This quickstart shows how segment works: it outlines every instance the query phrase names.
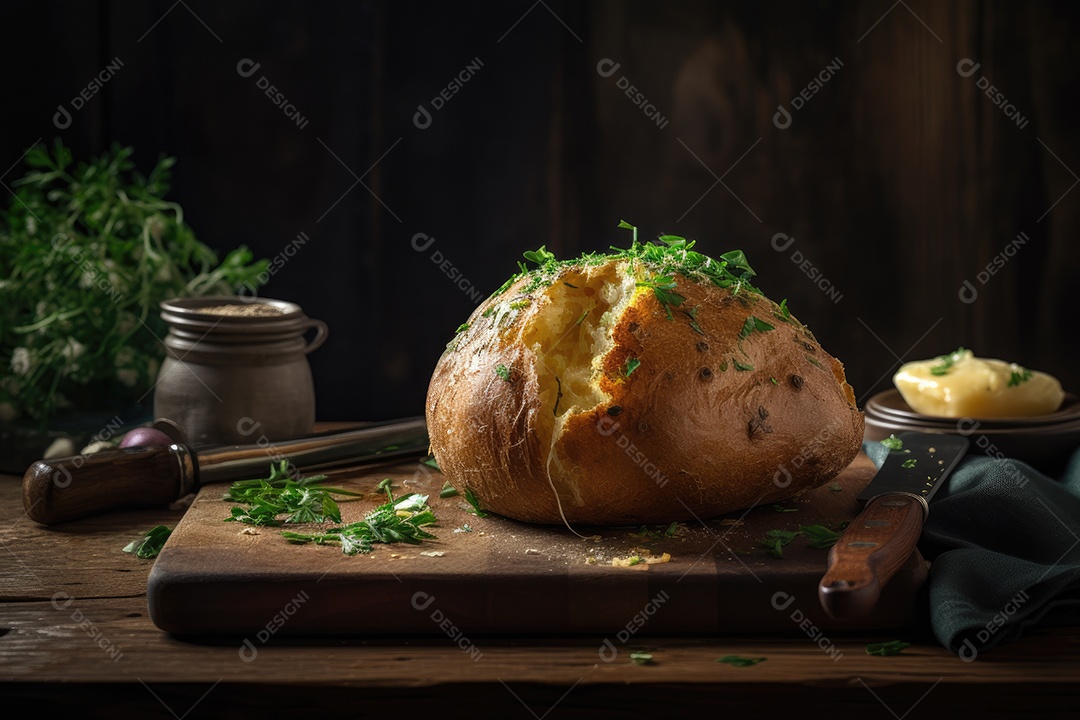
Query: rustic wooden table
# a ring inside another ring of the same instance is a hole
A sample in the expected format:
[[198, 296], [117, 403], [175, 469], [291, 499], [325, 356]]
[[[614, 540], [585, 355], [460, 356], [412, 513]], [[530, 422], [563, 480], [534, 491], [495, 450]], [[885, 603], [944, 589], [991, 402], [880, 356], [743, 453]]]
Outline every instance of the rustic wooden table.
[[[130, 715], [187, 718], [236, 716], [236, 710], [266, 710], [272, 717], [305, 710], [340, 711], [366, 716], [389, 712], [512, 718], [661, 717], [723, 712], [730, 717], [818, 716], [844, 709], [866, 718], [1006, 715], [1078, 717], [1080, 702], [1080, 628], [1045, 632], [965, 663], [932, 642], [917, 643], [897, 657], [866, 656], [865, 643], [891, 638], [879, 636], [833, 638], [843, 656], [835, 661], [806, 636], [650, 638], [655, 664], [636, 666], [623, 658], [607, 664], [599, 654], [601, 638], [477, 638], [483, 656], [475, 661], [447, 639], [410, 639], [269, 642], [254, 654], [241, 652], [240, 641], [185, 642], [159, 631], [146, 615], [146, 582], [151, 563], [120, 551], [125, 544], [156, 524], [175, 525], [183, 510], [124, 512], [49, 528], [34, 524], [23, 514], [19, 478], [0, 475], [0, 693], [5, 709], [76, 710], [80, 716], [117, 718]], [[725, 654], [769, 658], [756, 666], [742, 668], [713, 662]]]

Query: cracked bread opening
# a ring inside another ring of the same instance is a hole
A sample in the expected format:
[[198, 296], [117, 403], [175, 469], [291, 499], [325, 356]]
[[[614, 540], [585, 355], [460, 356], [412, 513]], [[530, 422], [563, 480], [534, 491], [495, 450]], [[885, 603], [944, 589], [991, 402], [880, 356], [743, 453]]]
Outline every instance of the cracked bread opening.
[[570, 478], [557, 453], [557, 441], [566, 420], [571, 416], [590, 411], [610, 399], [599, 384], [604, 358], [614, 347], [613, 328], [636, 294], [636, 278], [627, 271], [627, 263], [610, 263], [599, 267], [574, 268], [564, 274], [546, 290], [540, 310], [521, 341], [533, 352], [541, 407], [535, 428], [542, 447], [550, 448], [547, 460], [549, 480], [558, 484], [557, 497], [564, 490], [576, 495], [576, 483], [566, 483]]

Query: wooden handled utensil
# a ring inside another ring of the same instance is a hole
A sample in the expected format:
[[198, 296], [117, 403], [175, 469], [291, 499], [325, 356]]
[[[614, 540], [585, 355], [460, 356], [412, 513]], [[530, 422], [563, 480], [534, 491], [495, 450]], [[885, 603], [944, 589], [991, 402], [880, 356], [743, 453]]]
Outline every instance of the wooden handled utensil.
[[266, 475], [269, 463], [287, 460], [300, 472], [309, 472], [427, 453], [428, 439], [424, 417], [416, 417], [347, 431], [326, 433], [275, 443], [224, 446], [193, 450], [180, 443], [162, 447], [134, 447], [36, 462], [25, 473], [23, 481], [23, 503], [28, 516], [39, 523], [54, 524], [119, 509], [164, 506], [206, 484], [236, 481]]
[[908, 560], [916, 546], [930, 508], [929, 502], [948, 474], [965, 454], [969, 445], [967, 438], [959, 436], [913, 432], [899, 435], [903, 448], [892, 450], [876, 475], [857, 498], [865, 506], [830, 551], [827, 571], [819, 585], [819, 598], [824, 610], [835, 619], [854, 619], [865, 617], [874, 608], [884, 586]]

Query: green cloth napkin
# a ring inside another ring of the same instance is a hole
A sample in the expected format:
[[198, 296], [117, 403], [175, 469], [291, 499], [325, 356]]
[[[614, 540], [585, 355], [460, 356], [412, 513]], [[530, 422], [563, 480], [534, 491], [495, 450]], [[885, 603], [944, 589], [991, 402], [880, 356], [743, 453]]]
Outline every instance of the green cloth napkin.
[[[1080, 450], [1074, 453], [1060, 480], [1051, 479], [1021, 461], [986, 458], [974, 446], [935, 495], [918, 549], [932, 562], [929, 581], [930, 623], [937, 640], [967, 661], [999, 643], [1016, 640], [1028, 629], [1038, 626], [1080, 625]], [[866, 442], [863, 451], [880, 467], [889, 451], [878, 442]]]

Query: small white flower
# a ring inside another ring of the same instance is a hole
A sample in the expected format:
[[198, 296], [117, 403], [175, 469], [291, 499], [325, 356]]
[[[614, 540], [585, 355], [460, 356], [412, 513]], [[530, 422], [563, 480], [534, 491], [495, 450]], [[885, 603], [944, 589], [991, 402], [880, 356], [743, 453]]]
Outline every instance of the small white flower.
[[17, 375], [24, 376], [28, 374], [31, 366], [31, 357], [28, 349], [24, 347], [18, 347], [13, 350], [11, 361], [11, 368]]
[[138, 379], [138, 374], [135, 370], [129, 369], [121, 369], [117, 371], [117, 379], [126, 387], [134, 387]]
[[134, 351], [129, 347], [124, 347], [117, 352], [114, 363], [115, 367], [120, 368], [130, 367], [134, 359]]
[[71, 363], [85, 353], [85, 346], [72, 338], [69, 338], [61, 353], [65, 360]]

